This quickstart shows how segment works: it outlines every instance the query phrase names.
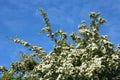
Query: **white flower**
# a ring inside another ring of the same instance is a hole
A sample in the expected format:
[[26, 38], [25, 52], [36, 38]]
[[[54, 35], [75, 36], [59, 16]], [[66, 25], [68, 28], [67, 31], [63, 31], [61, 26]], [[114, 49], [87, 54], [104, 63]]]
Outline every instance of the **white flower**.
[[98, 48], [98, 46], [94, 43], [92, 43], [92, 50], [94, 50]]
[[83, 34], [87, 32], [91, 32], [90, 31], [89, 29], [80, 29], [80, 33]]
[[80, 49], [80, 51], [84, 53], [86, 50], [84, 49]]
[[119, 56], [115, 54], [113, 54], [112, 57], [112, 59], [117, 60], [119, 59]]
[[63, 48], [63, 49], [68, 50], [71, 48], [66, 46], [64, 47]]
[[82, 65], [80, 66], [83, 70], [84, 69], [88, 66], [87, 65], [86, 63], [82, 63]]
[[41, 80], [45, 80], [42, 78], [38, 79]]

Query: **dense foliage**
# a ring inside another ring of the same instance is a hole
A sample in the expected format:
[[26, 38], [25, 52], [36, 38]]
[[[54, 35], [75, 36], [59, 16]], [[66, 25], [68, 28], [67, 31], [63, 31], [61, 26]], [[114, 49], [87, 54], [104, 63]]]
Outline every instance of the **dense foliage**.
[[[106, 35], [100, 35], [99, 33], [99, 29], [102, 24], [106, 22], [105, 21], [98, 13], [92, 12], [89, 14], [90, 20], [90, 24], [88, 24], [84, 21], [79, 25], [78, 26], [78, 32], [72, 32], [70, 36], [70, 37], [64, 32], [60, 29], [55, 32], [52, 31], [47, 15], [41, 8], [40, 12], [43, 18], [45, 25], [45, 27], [39, 32], [42, 33], [47, 32], [49, 38], [54, 42], [54, 46], [53, 51], [52, 49], [50, 53], [47, 53], [40, 47], [36, 45], [33, 45], [29, 43], [18, 38], [12, 39], [10, 39], [14, 42], [22, 45], [29, 48], [33, 53], [34, 54], [29, 54], [21, 53], [20, 58], [21, 56], [21, 61], [11, 63], [11, 68], [7, 69], [3, 66], [0, 67], [0, 69], [2, 76], [0, 80], [120, 80], [120, 46], [119, 44], [117, 49], [114, 48], [114, 44], [111, 43]], [[69, 39], [71, 38], [72, 42], [68, 42], [68, 38]]]

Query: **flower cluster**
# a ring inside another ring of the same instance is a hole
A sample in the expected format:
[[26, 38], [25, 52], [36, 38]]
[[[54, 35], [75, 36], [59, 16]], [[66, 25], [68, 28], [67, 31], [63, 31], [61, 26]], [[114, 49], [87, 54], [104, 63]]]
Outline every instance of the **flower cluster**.
[[31, 45], [27, 42], [19, 39], [20, 38], [17, 38], [13, 39], [13, 42], [18, 43], [24, 46], [29, 46]]

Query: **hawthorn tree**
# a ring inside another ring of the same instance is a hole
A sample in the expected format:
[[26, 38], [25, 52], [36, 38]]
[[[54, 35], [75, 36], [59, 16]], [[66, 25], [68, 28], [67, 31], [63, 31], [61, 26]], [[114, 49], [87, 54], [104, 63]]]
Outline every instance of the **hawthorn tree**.
[[[22, 45], [29, 48], [33, 53], [34, 54], [29, 54], [21, 53], [20, 58], [21, 56], [21, 60], [16, 62], [11, 63], [11, 67], [8, 69], [5, 68], [5, 66], [1, 66], [0, 69], [2, 77], [1, 76], [0, 80], [120, 80], [120, 47], [119, 43], [117, 49], [114, 48], [114, 44], [109, 41], [107, 36], [105, 35], [100, 35], [99, 32], [99, 28], [100, 28], [102, 24], [106, 22], [100, 15], [99, 13], [91, 12], [89, 13], [90, 21], [89, 25], [84, 21], [79, 25], [78, 26], [78, 32], [72, 32], [70, 36], [69, 36], [64, 32], [60, 29], [55, 32], [52, 31], [46, 12], [40, 8], [40, 12], [43, 18], [45, 25], [45, 27], [39, 32], [42, 33], [47, 32], [47, 36], [54, 42], [54, 46], [53, 51], [52, 49], [50, 53], [47, 53], [40, 47], [36, 45], [33, 45], [25, 41], [18, 38], [10, 39], [14, 42]], [[71, 38], [72, 42], [68, 42], [68, 38], [69, 39]]]

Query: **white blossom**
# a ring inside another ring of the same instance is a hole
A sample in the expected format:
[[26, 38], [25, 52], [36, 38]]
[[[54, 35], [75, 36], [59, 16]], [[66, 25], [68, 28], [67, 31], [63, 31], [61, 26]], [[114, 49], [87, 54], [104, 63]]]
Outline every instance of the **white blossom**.
[[112, 59], [116, 60], [120, 59], [118, 55], [117, 54], [113, 54], [112, 57]]

